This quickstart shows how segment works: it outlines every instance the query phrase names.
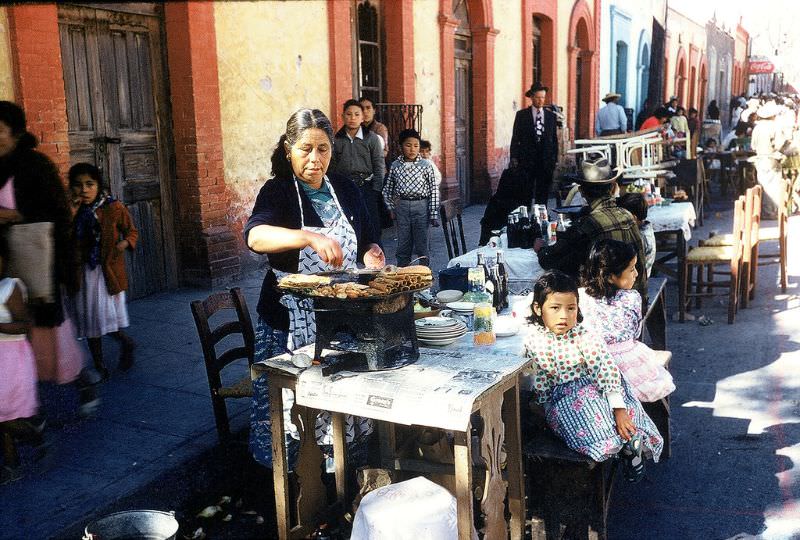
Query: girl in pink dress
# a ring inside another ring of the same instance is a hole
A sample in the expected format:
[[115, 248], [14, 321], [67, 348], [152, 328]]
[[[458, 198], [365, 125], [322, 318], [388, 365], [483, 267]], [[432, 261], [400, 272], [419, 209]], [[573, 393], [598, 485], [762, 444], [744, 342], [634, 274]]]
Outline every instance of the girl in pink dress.
[[[30, 323], [26, 307], [26, 291], [21, 281], [15, 278], [0, 277], [0, 374], [0, 431], [9, 434], [15, 439], [21, 439], [43, 448], [42, 430], [45, 424], [37, 417], [38, 407], [36, 366], [33, 351], [26, 335], [30, 329]], [[12, 451], [6, 453], [0, 483], [5, 483], [19, 477], [15, 469], [16, 454]], [[0, 251], [0, 276], [4, 275], [4, 257]]]
[[621, 372], [631, 386], [636, 397], [643, 402], [653, 402], [665, 397], [676, 389], [671, 375], [657, 360], [653, 350], [638, 340], [642, 324], [642, 301], [639, 292], [632, 288], [637, 277], [637, 253], [634, 247], [623, 242], [608, 239], [595, 242], [582, 273], [581, 305], [585, 319], [585, 325], [602, 335]]

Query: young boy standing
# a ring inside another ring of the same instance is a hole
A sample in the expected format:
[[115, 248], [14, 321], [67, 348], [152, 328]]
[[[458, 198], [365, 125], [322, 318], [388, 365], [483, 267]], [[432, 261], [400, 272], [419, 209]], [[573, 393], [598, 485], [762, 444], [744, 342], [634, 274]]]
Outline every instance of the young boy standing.
[[439, 191], [442, 179], [442, 176], [440, 171], [432, 159], [432, 146], [429, 140], [421, 140], [420, 145], [420, 154], [423, 159], [428, 161], [432, 166], [434, 171], [436, 187]]
[[396, 258], [398, 266], [407, 266], [411, 260], [412, 250], [419, 257], [424, 257], [423, 262], [429, 266], [428, 247], [428, 225], [438, 227], [439, 195], [432, 164], [420, 156], [420, 135], [416, 130], [406, 129], [401, 132], [398, 138], [403, 153], [391, 164], [389, 174], [383, 189], [383, 197], [397, 226], [398, 242]]
[[378, 135], [362, 127], [363, 115], [362, 105], [352, 98], [343, 104], [343, 127], [335, 134], [332, 156], [328, 172], [349, 178], [359, 187], [363, 197], [375, 231], [380, 233], [380, 215], [379, 206], [385, 171], [385, 165], [382, 144]]

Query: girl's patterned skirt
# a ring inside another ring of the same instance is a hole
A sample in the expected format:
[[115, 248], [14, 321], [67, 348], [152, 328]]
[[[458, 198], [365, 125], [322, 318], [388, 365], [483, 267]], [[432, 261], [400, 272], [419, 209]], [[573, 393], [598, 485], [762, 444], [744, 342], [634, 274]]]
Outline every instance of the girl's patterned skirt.
[[[253, 381], [253, 397], [251, 411], [250, 450], [255, 460], [267, 467], [272, 467], [272, 438], [267, 374], [265, 374]], [[369, 419], [346, 415], [345, 420], [346, 442], [348, 446], [348, 461], [357, 467], [367, 463], [367, 445], [369, 436], [374, 430], [373, 422]], [[255, 362], [262, 361], [287, 352], [287, 332], [273, 329], [259, 317], [256, 327], [255, 338]], [[294, 469], [299, 447], [299, 433], [290, 416], [290, 411], [294, 404], [294, 394], [289, 390], [283, 389], [285, 441], [290, 469]], [[329, 412], [325, 411], [318, 415], [315, 427], [316, 440], [326, 458], [326, 469], [331, 473], [333, 469], [332, 426], [332, 418]]]
[[[613, 411], [604, 395], [589, 377], [582, 377], [571, 382], [559, 385], [554, 388], [549, 402], [545, 404], [546, 419], [549, 426], [570, 448], [599, 462], [615, 456], [623, 446], [624, 442], [617, 432]], [[663, 440], [656, 427], [632, 393], [630, 386], [622, 377], [622, 395], [627, 408], [643, 444], [644, 455], [658, 462], [663, 446]]]
[[629, 340], [624, 342], [608, 344], [608, 349], [614, 358], [619, 370], [630, 385], [636, 398], [642, 402], [654, 402], [672, 393], [676, 388], [671, 375], [655, 358], [655, 353], [651, 348], [637, 340]]

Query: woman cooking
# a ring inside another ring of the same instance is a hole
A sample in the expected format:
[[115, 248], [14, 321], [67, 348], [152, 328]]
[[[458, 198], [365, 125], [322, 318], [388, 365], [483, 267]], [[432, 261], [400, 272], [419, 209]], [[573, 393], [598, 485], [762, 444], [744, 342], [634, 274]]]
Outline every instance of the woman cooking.
[[[247, 246], [255, 252], [267, 255], [270, 268], [264, 280], [258, 305], [255, 360], [260, 361], [285, 352], [294, 350], [315, 340], [314, 316], [311, 302], [284, 295], [276, 287], [278, 278], [287, 273], [309, 274], [340, 269], [353, 269], [360, 260], [369, 268], [384, 267], [385, 259], [373, 221], [378, 216], [369, 216], [358, 187], [350, 180], [325, 175], [332, 155], [333, 129], [327, 117], [317, 109], [300, 109], [291, 116], [271, 158], [273, 176], [261, 189], [244, 231]], [[254, 381], [254, 403], [251, 434], [251, 448], [257, 460], [268, 466], [272, 464], [270, 424], [265, 380]], [[347, 418], [348, 442], [361, 440], [373, 430], [370, 422]], [[322, 414], [317, 422], [318, 443], [330, 444], [329, 415]], [[297, 439], [296, 429], [290, 425], [290, 430]], [[284, 400], [288, 409], [292, 402]]]

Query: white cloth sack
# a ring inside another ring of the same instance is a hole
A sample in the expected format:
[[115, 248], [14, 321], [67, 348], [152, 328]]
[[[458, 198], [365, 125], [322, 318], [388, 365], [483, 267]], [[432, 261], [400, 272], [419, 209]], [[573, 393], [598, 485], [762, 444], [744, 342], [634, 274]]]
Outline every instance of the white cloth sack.
[[54, 268], [54, 222], [35, 222], [14, 225], [9, 228], [8, 237], [8, 276], [20, 278], [28, 288], [29, 298], [32, 303], [52, 303], [56, 301], [56, 295], [53, 272]]
[[458, 540], [456, 499], [444, 488], [423, 477], [418, 477], [413, 479], [382, 487], [370, 492], [362, 500], [356, 514], [350, 540]]

